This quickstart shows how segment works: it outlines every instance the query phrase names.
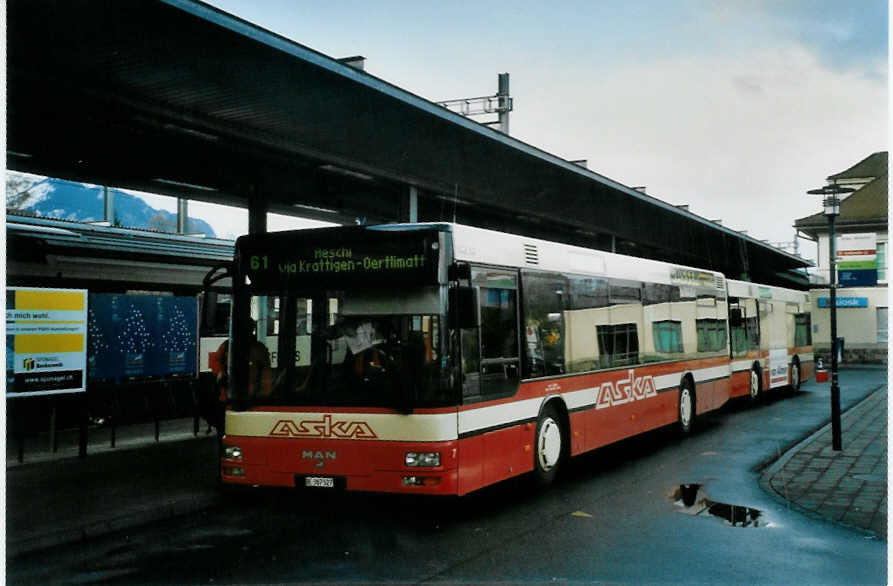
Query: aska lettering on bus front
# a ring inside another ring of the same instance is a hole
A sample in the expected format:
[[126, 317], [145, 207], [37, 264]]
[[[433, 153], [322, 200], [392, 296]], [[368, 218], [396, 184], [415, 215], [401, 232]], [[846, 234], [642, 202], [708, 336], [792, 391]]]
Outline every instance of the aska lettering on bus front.
[[279, 437], [320, 438], [358, 439], [376, 439], [377, 437], [370, 425], [363, 421], [353, 421], [333, 420], [331, 415], [325, 414], [321, 420], [305, 420], [295, 421], [286, 419], [277, 421], [269, 433], [270, 436]]

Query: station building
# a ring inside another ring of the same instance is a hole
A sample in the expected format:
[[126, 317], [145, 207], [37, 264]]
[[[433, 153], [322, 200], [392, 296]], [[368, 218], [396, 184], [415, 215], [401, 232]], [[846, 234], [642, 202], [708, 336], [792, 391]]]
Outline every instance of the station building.
[[[827, 177], [827, 183], [855, 189], [852, 193], [843, 195], [840, 205], [840, 214], [834, 222], [837, 239], [838, 261], [846, 262], [846, 241], [855, 239], [875, 245], [876, 282], [862, 285], [857, 280], [852, 287], [841, 276], [845, 268], [838, 267], [837, 313], [838, 337], [843, 339], [843, 363], [886, 363], [888, 347], [888, 268], [887, 253], [889, 237], [888, 230], [888, 152], [876, 152], [845, 170]], [[827, 217], [822, 212], [795, 220], [797, 232], [818, 243], [818, 287], [811, 289], [813, 337], [816, 352], [827, 357], [830, 351], [830, 294], [827, 285], [830, 279], [829, 244], [829, 225]]]

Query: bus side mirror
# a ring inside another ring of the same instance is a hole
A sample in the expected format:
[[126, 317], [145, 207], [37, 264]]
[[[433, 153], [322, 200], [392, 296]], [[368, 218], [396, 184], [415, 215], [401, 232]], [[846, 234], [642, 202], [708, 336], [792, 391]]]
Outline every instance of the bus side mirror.
[[742, 312], [740, 308], [731, 308], [729, 311], [729, 319], [730, 327], [741, 327], [743, 324], [743, 317]]
[[478, 326], [478, 300], [477, 293], [474, 287], [462, 286], [449, 288], [449, 298], [448, 327], [455, 329], [473, 328]]
[[450, 281], [467, 280], [471, 280], [471, 268], [468, 263], [456, 262], [448, 266], [448, 278]]

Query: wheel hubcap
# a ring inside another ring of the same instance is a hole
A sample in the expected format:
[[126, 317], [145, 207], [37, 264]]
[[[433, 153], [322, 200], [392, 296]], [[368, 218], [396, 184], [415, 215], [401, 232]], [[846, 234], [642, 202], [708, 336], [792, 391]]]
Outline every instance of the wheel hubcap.
[[755, 371], [751, 371], [750, 384], [750, 393], [751, 397], [755, 399], [758, 395], [759, 391], [759, 382], [757, 373]]
[[792, 386], [796, 389], [799, 385], [799, 367], [797, 364], [793, 364], [792, 367], [791, 382]]
[[690, 391], [687, 389], [682, 389], [680, 396], [680, 417], [681, 423], [687, 427], [691, 419], [692, 403]]
[[561, 451], [561, 435], [560, 430], [556, 422], [550, 418], [546, 418], [542, 422], [537, 443], [537, 451], [540, 467], [545, 471], [551, 470], [557, 463], [559, 459]]

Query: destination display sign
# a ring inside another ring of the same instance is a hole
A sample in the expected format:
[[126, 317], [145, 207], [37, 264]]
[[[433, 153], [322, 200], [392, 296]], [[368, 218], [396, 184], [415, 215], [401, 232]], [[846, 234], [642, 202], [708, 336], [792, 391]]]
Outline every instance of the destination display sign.
[[272, 240], [262, 235], [244, 237], [237, 243], [239, 271], [248, 277], [250, 284], [258, 288], [299, 287], [335, 287], [347, 284], [381, 283], [400, 284], [429, 284], [437, 281], [440, 256], [440, 240], [435, 230], [394, 231], [362, 229], [334, 232], [328, 230], [299, 233], [275, 234], [278, 238]]
[[675, 284], [681, 284], [707, 288], [716, 288], [716, 282], [712, 273], [693, 269], [678, 267], [672, 267], [670, 274], [671, 282]]

